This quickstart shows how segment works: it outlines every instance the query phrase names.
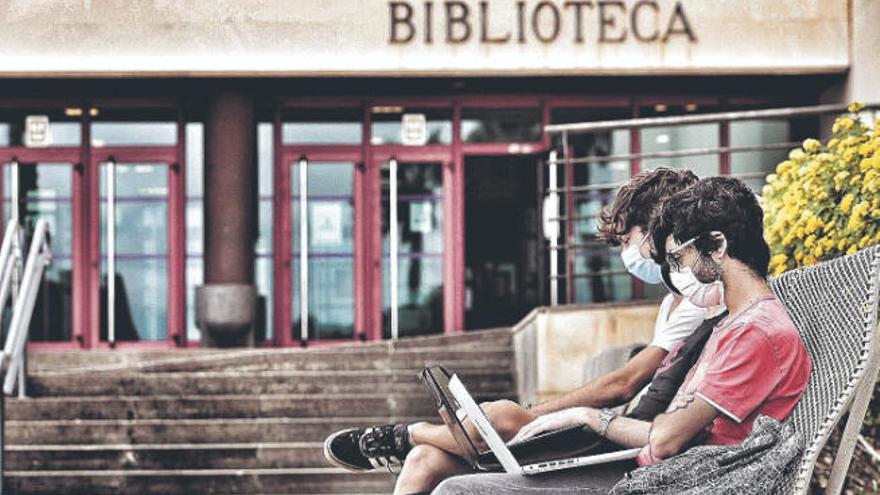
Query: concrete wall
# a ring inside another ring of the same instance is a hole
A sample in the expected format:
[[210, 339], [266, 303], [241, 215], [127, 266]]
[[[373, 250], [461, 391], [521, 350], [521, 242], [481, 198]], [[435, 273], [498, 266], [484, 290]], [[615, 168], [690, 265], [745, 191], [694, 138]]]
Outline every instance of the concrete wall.
[[[601, 2], [581, 2], [583, 10], [564, 0], [421, 1], [403, 0], [290, 1], [190, 0], [119, 1], [115, 0], [0, 0], [1, 26], [0, 76], [221, 76], [470, 75], [482, 77], [486, 75], [771, 74], [843, 73], [849, 65], [847, 38], [848, 3], [843, 0], [764, 0], [732, 1], [676, 0]], [[405, 23], [394, 5], [406, 4]]]
[[876, 102], [880, 101], [880, 62], [877, 51], [880, 46], [880, 0], [852, 0], [851, 43], [851, 52], [852, 62], [847, 84], [846, 101]]
[[[848, 103], [854, 101], [860, 101], [866, 103], [873, 103], [880, 102], [880, 59], [876, 53], [880, 45], [880, 0], [851, 0], [851, 14], [849, 34], [850, 40], [850, 52], [851, 65], [848, 73], [841, 83], [834, 85], [822, 95], [822, 101], [828, 103]], [[823, 126], [829, 128], [834, 119], [829, 119]]]
[[514, 346], [517, 362], [517, 382], [520, 399], [523, 403], [536, 403], [581, 386], [584, 362], [590, 357], [608, 348], [635, 343], [648, 343], [651, 339], [659, 303], [634, 303], [591, 305], [575, 305], [539, 308], [526, 317], [514, 330]]

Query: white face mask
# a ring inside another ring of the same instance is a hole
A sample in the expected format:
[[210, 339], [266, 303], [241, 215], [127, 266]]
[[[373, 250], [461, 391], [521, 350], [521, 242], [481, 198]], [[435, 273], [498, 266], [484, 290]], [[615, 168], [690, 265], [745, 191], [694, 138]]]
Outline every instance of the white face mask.
[[644, 258], [640, 251], [640, 247], [644, 240], [637, 244], [632, 244], [621, 252], [621, 259], [626, 268], [632, 275], [649, 284], [658, 284], [662, 282], [661, 267], [652, 260]]
[[707, 308], [722, 305], [724, 296], [723, 285], [721, 280], [709, 283], [703, 283], [698, 280], [693, 273], [690, 267], [684, 267], [680, 272], [670, 272], [670, 278], [673, 284], [681, 293], [685, 297], [693, 304], [698, 307]]

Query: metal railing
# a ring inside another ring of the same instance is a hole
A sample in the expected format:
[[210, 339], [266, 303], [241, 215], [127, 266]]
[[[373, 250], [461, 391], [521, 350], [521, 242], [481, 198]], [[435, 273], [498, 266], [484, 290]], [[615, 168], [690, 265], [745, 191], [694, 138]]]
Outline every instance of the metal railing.
[[26, 347], [31, 319], [44, 272], [51, 259], [51, 253], [49, 245], [49, 225], [47, 220], [39, 219], [34, 228], [27, 258], [22, 271], [21, 263], [22, 257], [23, 231], [17, 221], [11, 221], [7, 226], [0, 249], [0, 323], [8, 297], [12, 299], [12, 314], [2, 354], [0, 354], [0, 369], [3, 373], [3, 394], [0, 398], [0, 494], [3, 489], [3, 446], [5, 415], [5, 395], [11, 395], [17, 388], [20, 399], [26, 397], [27, 354]]
[[[545, 126], [545, 133], [558, 140], [558, 146], [550, 153], [545, 164], [548, 169], [547, 187], [541, 192], [544, 199], [541, 215], [544, 225], [544, 246], [549, 255], [549, 270], [545, 271], [549, 280], [550, 300], [551, 305], [576, 302], [574, 280], [586, 278], [624, 276], [629, 273], [622, 269], [612, 269], [609, 262], [607, 267], [584, 272], [575, 271], [577, 252], [604, 252], [603, 256], [615, 255], [616, 251], [586, 234], [578, 238], [575, 227], [578, 222], [597, 220], [599, 214], [582, 214], [576, 211], [574, 196], [586, 193], [597, 195], [603, 193], [609, 198], [624, 184], [620, 181], [595, 184], [574, 185], [574, 169], [577, 164], [628, 162], [631, 175], [640, 171], [643, 160], [719, 155], [719, 173], [747, 180], [764, 180], [775, 168], [776, 163], [760, 163], [759, 172], [731, 173], [731, 155], [737, 153], [779, 151], [791, 149], [801, 145], [801, 141], [789, 139], [755, 145], [730, 146], [730, 124], [736, 122], [782, 120], [827, 116], [847, 112], [847, 105], [833, 104], [812, 106], [723, 112], [662, 117], [639, 118], [551, 125]], [[641, 152], [641, 131], [648, 128], [667, 127], [673, 128], [698, 124], [719, 124], [718, 145], [667, 151]], [[571, 142], [574, 135], [605, 133], [627, 129], [630, 133], [630, 149], [628, 153], [606, 154], [591, 153], [584, 156], [573, 156]], [[877, 111], [880, 107], [880, 102], [865, 105], [865, 111]], [[633, 282], [633, 300], [640, 297], [640, 286]], [[561, 282], [565, 282], [565, 291], [560, 290]]]

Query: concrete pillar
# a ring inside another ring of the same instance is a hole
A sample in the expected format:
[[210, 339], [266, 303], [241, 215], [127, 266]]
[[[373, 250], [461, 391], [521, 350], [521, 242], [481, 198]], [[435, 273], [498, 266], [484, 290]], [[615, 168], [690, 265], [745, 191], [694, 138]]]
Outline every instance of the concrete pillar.
[[254, 246], [257, 234], [256, 185], [257, 178], [256, 147], [256, 128], [254, 102], [247, 94], [231, 91], [217, 93], [209, 100], [205, 129], [204, 212], [204, 286], [197, 288], [197, 322], [202, 333], [203, 346], [252, 346], [256, 298], [254, 283]]
[[[880, 29], [876, 23], [880, 16], [880, 1], [874, 0], [853, 0], [848, 4], [851, 11], [849, 16], [850, 22], [850, 69], [844, 79], [831, 87], [821, 95], [821, 103], [841, 103], [845, 104], [855, 101], [866, 103], [876, 103], [880, 100], [880, 64], [877, 60], [877, 48], [880, 44]], [[829, 133], [833, 117], [829, 117], [823, 124], [823, 128], [827, 128]]]

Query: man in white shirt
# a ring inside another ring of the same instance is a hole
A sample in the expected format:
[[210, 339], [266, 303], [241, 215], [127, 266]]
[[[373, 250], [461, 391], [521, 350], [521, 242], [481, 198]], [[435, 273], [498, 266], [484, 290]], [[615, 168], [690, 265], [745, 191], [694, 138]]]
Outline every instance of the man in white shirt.
[[[421, 422], [412, 424], [384, 425], [364, 429], [352, 428], [333, 433], [325, 442], [325, 456], [330, 463], [354, 471], [367, 471], [382, 467], [402, 466], [395, 490], [396, 494], [428, 492], [443, 480], [451, 476], [472, 472], [459, 454], [459, 448], [446, 425]], [[522, 427], [542, 415], [578, 406], [601, 408], [615, 406], [628, 402], [648, 383], [670, 350], [703, 323], [708, 314], [706, 309], [693, 304], [680, 294], [671, 291], [663, 300], [655, 323], [654, 336], [650, 344], [636, 355], [624, 366], [561, 396], [527, 409], [511, 401], [497, 401], [481, 405], [495, 428], [505, 440], [512, 438]], [[612, 245], [622, 246], [621, 260], [631, 274], [646, 283], [657, 284], [664, 281], [660, 266], [651, 259], [648, 225], [667, 197], [696, 183], [699, 179], [689, 170], [662, 168], [637, 174], [619, 190], [611, 207], [603, 211], [600, 218], [599, 238]], [[475, 432], [472, 438], [480, 438]]]

